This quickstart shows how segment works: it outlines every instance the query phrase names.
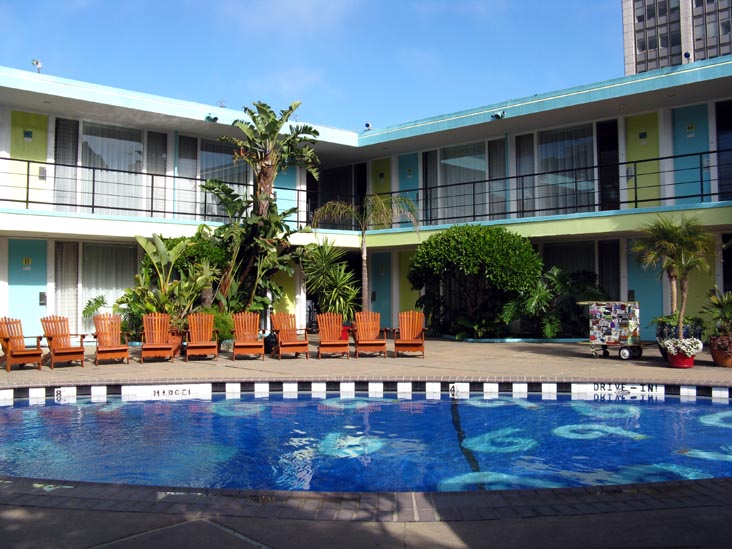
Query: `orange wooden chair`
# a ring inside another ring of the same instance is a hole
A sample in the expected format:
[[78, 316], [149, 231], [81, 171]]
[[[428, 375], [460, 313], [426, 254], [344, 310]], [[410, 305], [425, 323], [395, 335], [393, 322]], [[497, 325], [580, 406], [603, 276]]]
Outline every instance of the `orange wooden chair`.
[[260, 336], [263, 332], [260, 328], [260, 314], [253, 312], [241, 312], [233, 315], [234, 327], [234, 340], [232, 352], [232, 359], [236, 360], [237, 354], [248, 354], [261, 355], [263, 361], [265, 356], [264, 341]]
[[380, 325], [380, 313], [371, 311], [362, 311], [355, 314], [355, 327], [354, 331], [355, 351], [356, 358], [358, 358], [360, 353], [364, 352], [382, 354], [386, 359], [386, 329], [382, 329]]
[[[86, 334], [71, 334], [69, 330], [69, 318], [56, 315], [41, 318], [41, 321], [50, 352], [44, 358], [44, 362], [50, 358], [50, 366], [52, 370], [57, 362], [66, 362], [79, 361], [81, 366], [84, 367], [84, 350], [83, 341]], [[79, 338], [79, 344], [75, 345], [72, 341], [72, 336]]]
[[5, 361], [6, 371], [10, 373], [12, 364], [38, 364], [37, 368], [41, 371], [42, 363], [42, 352], [40, 344], [43, 336], [33, 336], [36, 340], [35, 347], [26, 347], [26, 338], [23, 334], [21, 320], [3, 317], [0, 320], [0, 342], [4, 355], [0, 359]]
[[[272, 329], [276, 336], [277, 343], [274, 351], [281, 361], [282, 354], [290, 353], [294, 353], [296, 357], [301, 353], [305, 353], [306, 359], [309, 358], [309, 346], [306, 334], [304, 329], [296, 329], [296, 320], [294, 314], [286, 313], [272, 313], [271, 316]], [[298, 333], [305, 334], [304, 338], [299, 338]]]
[[318, 359], [321, 359], [323, 353], [339, 353], [349, 358], [350, 347], [348, 339], [340, 339], [343, 332], [343, 315], [335, 313], [322, 313], [317, 315], [317, 320], [319, 332]]
[[186, 362], [188, 362], [190, 356], [203, 356], [214, 355], [214, 359], [218, 360], [219, 353], [218, 346], [218, 330], [214, 329], [214, 315], [211, 313], [199, 312], [189, 314], [187, 318], [188, 324], [188, 329], [185, 334], [186, 348]]
[[144, 327], [143, 338], [141, 349], [140, 362], [144, 364], [144, 359], [147, 357], [170, 358], [172, 363], [174, 359], [176, 344], [170, 341], [170, 316], [166, 313], [150, 313], [143, 316], [143, 323]]
[[95, 364], [98, 365], [100, 360], [123, 360], [129, 364], [128, 336], [121, 331], [121, 316], [109, 313], [103, 314], [98, 314], [94, 316], [95, 333], [92, 334], [96, 341], [96, 349]]
[[424, 344], [425, 338], [424, 317], [424, 313], [420, 311], [399, 312], [399, 328], [395, 331], [394, 344], [394, 357], [396, 358], [400, 352], [421, 352], [423, 359], [425, 354]]

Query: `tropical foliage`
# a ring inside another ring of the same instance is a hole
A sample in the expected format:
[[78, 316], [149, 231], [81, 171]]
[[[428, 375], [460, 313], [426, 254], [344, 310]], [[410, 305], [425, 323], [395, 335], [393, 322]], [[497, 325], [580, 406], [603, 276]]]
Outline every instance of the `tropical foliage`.
[[432, 236], [419, 245], [411, 261], [407, 277], [413, 289], [424, 290], [416, 304], [426, 312], [430, 329], [434, 332], [460, 333], [467, 326], [474, 336], [497, 336], [505, 333], [507, 328], [501, 317], [501, 311], [506, 303], [523, 295], [536, 285], [541, 276], [542, 260], [527, 239], [498, 226], [457, 225]]
[[581, 271], [569, 274], [556, 267], [552, 267], [527, 291], [505, 305], [501, 314], [503, 321], [507, 323], [523, 318], [532, 320], [531, 335], [547, 338], [564, 337], [580, 337], [586, 334], [589, 320], [578, 302], [605, 300], [607, 296], [597, 287], [595, 272]]
[[710, 268], [710, 262], [715, 258], [715, 237], [696, 218], [683, 216], [677, 221], [670, 217], [659, 216], [657, 220], [645, 226], [640, 237], [634, 241], [631, 248], [634, 253], [638, 254], [644, 268], [660, 266], [662, 272], [661, 277], [665, 274], [670, 285], [671, 314], [678, 314], [678, 333], [683, 335], [684, 317], [686, 312], [690, 274], [697, 270], [707, 272]]
[[313, 244], [305, 246], [300, 259], [307, 289], [316, 297], [319, 312], [332, 312], [342, 314], [345, 321], [352, 321], [357, 308], [358, 288], [354, 273], [348, 269], [347, 263], [343, 260], [346, 253], [326, 240], [321, 245]]
[[234, 159], [248, 164], [252, 171], [256, 187], [253, 199], [255, 213], [261, 217], [267, 217], [271, 212], [270, 203], [273, 199], [274, 191], [274, 181], [279, 173], [291, 167], [303, 167], [317, 179], [319, 175], [318, 166], [319, 160], [312, 146], [319, 134], [312, 126], [299, 124], [294, 125], [289, 122], [292, 115], [301, 103], [293, 102], [287, 109], [281, 110], [278, 116], [270, 106], [263, 102], [254, 102], [254, 108], [243, 107], [248, 120], [237, 120], [232, 124], [243, 132], [241, 137], [222, 137], [221, 139], [232, 144], [236, 147]]
[[360, 232], [360, 248], [362, 265], [361, 280], [361, 308], [365, 311], [370, 310], [368, 263], [368, 256], [366, 231], [371, 228], [380, 228], [391, 227], [395, 219], [404, 216], [417, 231], [419, 226], [415, 205], [410, 199], [400, 196], [367, 195], [363, 204], [352, 204], [341, 201], [331, 201], [318, 208], [313, 215], [312, 225], [316, 228], [322, 224], [328, 222], [338, 223], [346, 221], [355, 222]]

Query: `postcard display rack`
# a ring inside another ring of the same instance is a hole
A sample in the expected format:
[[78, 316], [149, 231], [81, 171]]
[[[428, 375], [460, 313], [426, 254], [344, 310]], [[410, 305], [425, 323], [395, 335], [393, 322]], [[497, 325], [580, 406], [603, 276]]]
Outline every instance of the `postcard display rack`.
[[618, 355], [621, 359], [638, 358], [642, 357], [642, 345], [640, 339], [640, 318], [638, 302], [592, 302], [585, 304], [589, 305], [589, 342], [593, 357], [597, 358], [600, 352], [606, 357], [610, 354], [609, 347], [618, 347]]

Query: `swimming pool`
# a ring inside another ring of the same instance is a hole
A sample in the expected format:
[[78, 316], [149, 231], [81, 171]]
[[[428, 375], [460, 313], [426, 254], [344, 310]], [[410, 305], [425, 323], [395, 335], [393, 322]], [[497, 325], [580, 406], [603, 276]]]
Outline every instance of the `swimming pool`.
[[728, 404], [702, 399], [689, 403], [674, 399], [620, 402], [578, 400], [562, 394], [552, 401], [534, 394], [526, 398], [474, 396], [466, 400], [428, 399], [417, 393], [410, 399], [398, 399], [395, 395], [315, 398], [301, 394], [296, 400], [273, 394], [263, 399], [249, 395], [230, 400], [215, 394], [211, 401], [125, 402], [112, 396], [102, 403], [80, 400], [74, 404], [57, 404], [48, 400], [43, 407], [20, 403], [0, 409], [0, 475], [161, 486], [328, 491], [444, 491], [541, 488], [602, 485], [732, 476], [732, 407]]

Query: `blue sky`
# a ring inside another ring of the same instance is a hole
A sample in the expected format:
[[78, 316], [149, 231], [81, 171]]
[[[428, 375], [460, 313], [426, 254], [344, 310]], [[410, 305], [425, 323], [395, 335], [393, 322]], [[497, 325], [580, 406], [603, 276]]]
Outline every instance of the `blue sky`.
[[41, 59], [45, 74], [215, 105], [221, 102], [234, 110], [261, 99], [279, 110], [295, 100], [303, 101], [296, 117], [301, 121], [360, 131], [366, 122], [377, 128], [623, 76], [621, 0], [59, 0], [0, 0], [0, 65], [32, 71], [31, 59]]

